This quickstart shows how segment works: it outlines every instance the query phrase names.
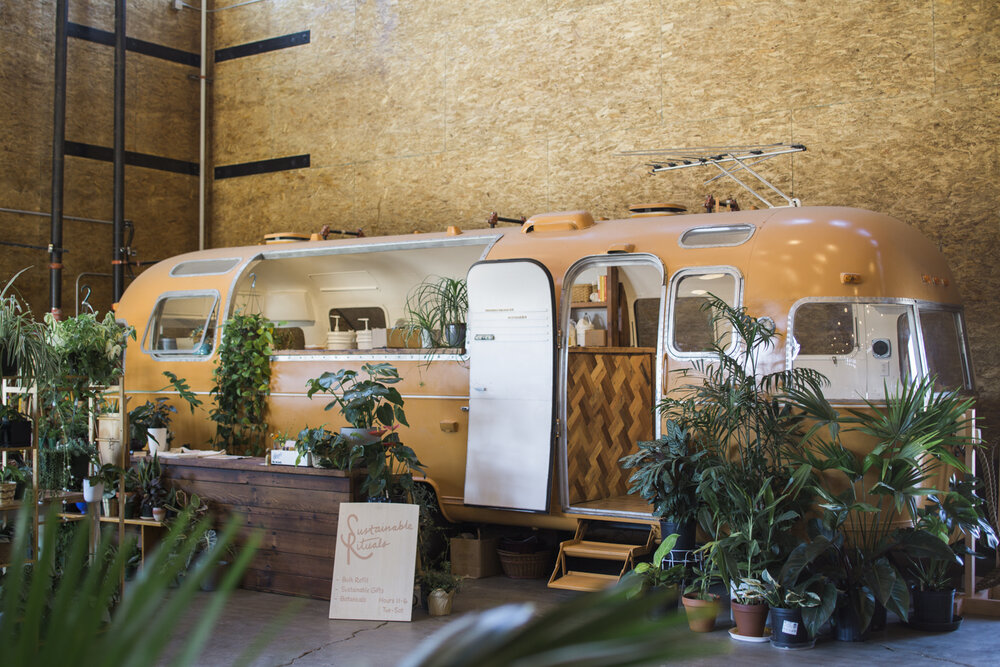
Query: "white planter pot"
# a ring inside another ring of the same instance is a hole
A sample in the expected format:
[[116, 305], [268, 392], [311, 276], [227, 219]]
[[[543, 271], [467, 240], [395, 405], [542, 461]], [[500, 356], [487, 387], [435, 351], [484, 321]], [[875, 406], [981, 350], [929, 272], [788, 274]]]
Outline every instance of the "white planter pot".
[[369, 429], [361, 429], [349, 427], [341, 427], [340, 434], [352, 444], [371, 444], [379, 441], [382, 436], [381, 432], [373, 432]]
[[83, 490], [84, 500], [89, 503], [100, 502], [103, 498], [104, 489], [103, 484], [99, 483], [95, 485], [90, 484], [89, 480], [85, 479], [83, 481]]
[[149, 428], [148, 433], [147, 445], [150, 455], [159, 451], [168, 451], [168, 428]]

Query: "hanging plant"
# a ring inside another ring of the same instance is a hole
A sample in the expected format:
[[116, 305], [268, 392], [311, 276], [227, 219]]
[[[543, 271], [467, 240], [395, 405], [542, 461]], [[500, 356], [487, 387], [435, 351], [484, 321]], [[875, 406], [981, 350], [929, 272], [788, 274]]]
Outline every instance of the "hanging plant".
[[53, 385], [74, 390], [78, 398], [84, 398], [90, 386], [111, 386], [122, 374], [122, 356], [129, 338], [135, 339], [135, 328], [117, 323], [113, 313], [108, 312], [101, 321], [92, 313], [86, 313], [62, 320], [56, 320], [51, 313], [45, 315], [49, 344], [55, 353], [58, 364], [58, 370]]
[[217, 427], [213, 445], [224, 447], [231, 454], [262, 455], [265, 448], [265, 438], [268, 426], [265, 415], [271, 375], [270, 354], [273, 347], [274, 324], [259, 314], [237, 314], [225, 322], [214, 379], [215, 385], [211, 392], [215, 397], [215, 405], [210, 414]]

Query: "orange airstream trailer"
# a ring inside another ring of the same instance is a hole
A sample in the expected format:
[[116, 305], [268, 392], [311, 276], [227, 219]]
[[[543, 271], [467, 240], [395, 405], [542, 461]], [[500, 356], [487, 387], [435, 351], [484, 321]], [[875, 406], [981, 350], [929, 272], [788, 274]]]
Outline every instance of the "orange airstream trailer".
[[[652, 407], [681, 377], [674, 372], [707, 355], [707, 344], [718, 336], [699, 309], [709, 292], [774, 322], [783, 342], [765, 360], [766, 367], [808, 366], [822, 372], [833, 382], [826, 395], [847, 403], [880, 398], [885, 383], [932, 374], [951, 387], [973, 388], [960, 294], [941, 254], [913, 228], [886, 215], [851, 208], [791, 207], [718, 213], [642, 216], [597, 222], [585, 211], [539, 214], [517, 228], [281, 243], [193, 252], [158, 263], [139, 276], [121, 298], [117, 315], [137, 328], [138, 342], [127, 349], [125, 383], [133, 403], [149, 398], [164, 385], [162, 370], [172, 370], [207, 399], [223, 321], [237, 309], [256, 310], [291, 330], [292, 348], [274, 351], [270, 430], [295, 432], [307, 425], [343, 426], [321, 397], [307, 399], [305, 382], [325, 371], [383, 361], [398, 367], [410, 426], [403, 434], [424, 464], [446, 518], [571, 529], [581, 517], [652, 523], [649, 507], [627, 492], [627, 475], [617, 463], [641, 441], [659, 435]], [[470, 305], [465, 347], [433, 351], [403, 348], [327, 350], [332, 315], [351, 329], [364, 317], [372, 328], [392, 327], [403, 316], [408, 292], [431, 275], [467, 278]], [[178, 441], [206, 447], [214, 431], [206, 411], [181, 413], [173, 421]], [[577, 335], [572, 323], [588, 319], [593, 328]]]

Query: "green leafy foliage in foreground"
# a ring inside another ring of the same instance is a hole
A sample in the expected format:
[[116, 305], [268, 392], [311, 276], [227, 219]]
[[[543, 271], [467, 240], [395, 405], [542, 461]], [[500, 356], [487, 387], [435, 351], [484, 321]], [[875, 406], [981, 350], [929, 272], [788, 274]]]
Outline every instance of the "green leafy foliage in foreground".
[[[177, 589], [168, 593], [168, 586], [185, 570], [186, 562], [197, 547], [200, 536], [208, 526], [208, 519], [202, 520], [203, 526], [186, 537], [181, 530], [188, 522], [179, 520], [150, 557], [135, 580], [127, 583], [123, 596], [120, 589], [120, 573], [132, 551], [131, 543], [117, 550], [108, 534], [102, 537], [92, 558], [88, 558], [89, 533], [83, 521], [75, 524], [71, 545], [59, 569], [56, 550], [59, 521], [53, 510], [48, 513], [43, 530], [41, 553], [36, 564], [23, 563], [30, 543], [29, 531], [18, 531], [14, 547], [15, 563], [6, 569], [0, 589], [0, 653], [3, 665], [114, 667], [155, 665], [161, 659], [172, 638], [172, 629], [187, 612], [197, 591], [234, 538], [239, 524], [230, 521], [209, 553], [188, 570]], [[260, 536], [255, 536], [240, 554], [185, 639], [184, 645], [170, 665], [194, 665], [230, 594], [253, 556]], [[28, 525], [31, 515], [22, 511], [18, 525]]]
[[677, 613], [660, 615], [655, 612], [676, 594], [667, 588], [630, 598], [635, 583], [624, 582], [614, 588], [581, 596], [541, 614], [530, 604], [511, 604], [480, 612], [463, 615], [426, 640], [402, 663], [401, 667], [504, 667], [513, 666], [554, 667], [558, 666], [595, 667], [657, 664], [669, 659], [688, 658], [720, 650], [716, 644], [706, 642], [689, 631], [684, 616]]

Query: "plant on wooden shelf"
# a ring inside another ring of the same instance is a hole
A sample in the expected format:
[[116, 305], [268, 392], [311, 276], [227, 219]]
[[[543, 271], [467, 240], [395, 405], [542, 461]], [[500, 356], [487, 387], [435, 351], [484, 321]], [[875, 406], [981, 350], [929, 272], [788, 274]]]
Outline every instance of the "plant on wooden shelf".
[[[142, 448], [144, 444], [152, 451], [159, 450], [167, 450], [172, 439], [169, 429], [173, 414], [177, 414], [177, 409], [169, 403], [169, 397], [159, 397], [154, 401], [147, 401], [128, 412], [131, 445], [133, 450]], [[203, 403], [192, 391], [184, 378], [179, 378], [171, 371], [163, 371], [170, 383], [153, 393], [159, 393], [173, 388], [188, 405], [192, 413]]]
[[224, 448], [231, 454], [248, 454], [259, 457], [264, 451], [268, 425], [265, 418], [270, 387], [271, 371], [270, 356], [273, 345], [274, 324], [260, 314], [235, 313], [224, 325], [217, 366], [214, 373], [214, 386], [211, 392], [215, 399], [215, 407], [209, 412], [216, 425], [215, 445]]
[[388, 363], [365, 363], [359, 372], [348, 368], [324, 373], [318, 378], [310, 379], [307, 383], [309, 398], [318, 392], [329, 393], [334, 398], [325, 407], [326, 411], [337, 407], [353, 430], [340, 430], [351, 446], [350, 454], [351, 460], [361, 459], [368, 471], [361, 490], [370, 499], [388, 499], [395, 496], [397, 490], [407, 493], [413, 492], [412, 472], [422, 472], [422, 466], [413, 450], [400, 441], [398, 430], [400, 426], [408, 426], [400, 393], [393, 385], [401, 381], [397, 369]]
[[55, 360], [47, 343], [44, 326], [35, 320], [30, 308], [18, 295], [13, 285], [16, 279], [28, 269], [20, 271], [7, 281], [0, 293], [0, 363], [3, 377], [19, 376], [25, 384], [30, 384], [36, 377], [51, 374], [55, 366]]
[[122, 374], [122, 356], [129, 338], [135, 340], [135, 328], [117, 322], [113, 313], [108, 312], [102, 320], [92, 313], [85, 313], [58, 321], [51, 313], [46, 313], [47, 339], [55, 354], [58, 364], [57, 378], [49, 378], [51, 385], [72, 389], [79, 401], [93, 395], [92, 387], [113, 385]]
[[306, 427], [300, 431], [295, 441], [295, 446], [298, 453], [296, 460], [296, 466], [303, 457], [310, 454], [313, 458], [313, 467], [343, 470], [350, 470], [362, 461], [360, 452], [356, 451], [346, 438], [338, 433], [332, 433], [324, 427], [312, 428]]
[[0, 404], [0, 447], [30, 447], [32, 443], [32, 426], [28, 417], [18, 411], [15, 407], [6, 405]]
[[417, 328], [428, 333], [431, 339], [431, 346], [464, 347], [466, 320], [468, 312], [468, 291], [465, 279], [442, 276], [433, 276], [416, 286], [407, 297], [406, 311], [412, 328]]

